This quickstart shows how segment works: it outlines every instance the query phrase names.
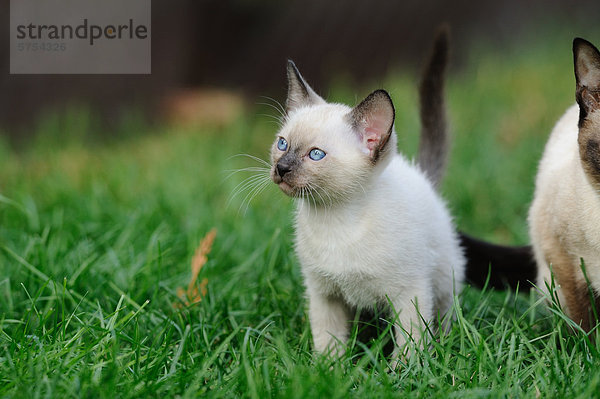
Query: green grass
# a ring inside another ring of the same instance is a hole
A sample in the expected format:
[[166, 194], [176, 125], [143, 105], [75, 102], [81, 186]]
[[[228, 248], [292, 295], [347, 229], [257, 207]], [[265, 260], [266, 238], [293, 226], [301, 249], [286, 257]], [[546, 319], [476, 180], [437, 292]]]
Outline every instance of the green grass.
[[[349, 355], [337, 363], [313, 355], [298, 262], [293, 252], [292, 202], [271, 186], [244, 208], [244, 193], [227, 204], [244, 173], [226, 179], [229, 170], [259, 165], [249, 159], [232, 156], [243, 152], [265, 158], [276, 128], [262, 113], [273, 113], [257, 106], [228, 126], [198, 129], [150, 128], [146, 135], [134, 134], [119, 143], [85, 139], [90, 122], [78, 112], [53, 116], [39, 125], [37, 138], [18, 152], [0, 142], [0, 396], [7, 397], [309, 397], [593, 397], [600, 388], [600, 354], [583, 334], [569, 335], [566, 318], [559, 312], [548, 312], [535, 293], [488, 292], [465, 288], [450, 332], [410, 358], [398, 374], [390, 373], [381, 348], [390, 336], [365, 342], [351, 341]], [[443, 191], [460, 229], [502, 243], [527, 243], [526, 213], [532, 194], [536, 166], [551, 126], [575, 97], [568, 37], [560, 49], [538, 46], [534, 52], [517, 48], [508, 54], [476, 53], [468, 69], [450, 76], [448, 95], [454, 135], [453, 152]], [[399, 71], [367, 88], [334, 87], [331, 99], [350, 102], [381, 85], [390, 90], [398, 112], [397, 126], [402, 152], [414, 154], [418, 139], [415, 80], [410, 73]], [[176, 291], [190, 280], [190, 261], [200, 240], [214, 226], [219, 233], [199, 278], [208, 278], [208, 293], [200, 303], [182, 307]]]

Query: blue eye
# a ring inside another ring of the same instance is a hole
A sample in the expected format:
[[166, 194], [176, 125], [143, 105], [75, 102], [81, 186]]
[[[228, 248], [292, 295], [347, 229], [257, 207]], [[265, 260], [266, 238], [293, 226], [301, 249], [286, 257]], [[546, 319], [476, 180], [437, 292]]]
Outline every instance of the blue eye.
[[279, 138], [279, 140], [277, 144], [277, 148], [282, 151], [286, 151], [288, 147], [288, 145], [287, 141], [283, 138]]
[[309, 155], [310, 159], [316, 161], [320, 160], [324, 158], [326, 154], [325, 152], [317, 148], [310, 150]]

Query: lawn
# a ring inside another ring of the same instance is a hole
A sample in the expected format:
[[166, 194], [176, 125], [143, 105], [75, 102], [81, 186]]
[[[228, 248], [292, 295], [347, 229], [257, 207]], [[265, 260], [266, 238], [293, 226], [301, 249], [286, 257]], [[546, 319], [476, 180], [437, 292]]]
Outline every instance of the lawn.
[[[313, 355], [298, 262], [293, 252], [293, 202], [270, 185], [252, 199], [248, 188], [234, 195], [253, 171], [230, 171], [261, 166], [259, 162], [236, 153], [266, 158], [276, 130], [271, 107], [256, 104], [226, 126], [194, 128], [146, 125], [136, 120], [121, 127], [129, 132], [120, 142], [88, 137], [95, 120], [82, 108], [44, 118], [36, 129], [36, 137], [16, 151], [5, 141], [0, 141], [0, 396], [7, 397], [287, 397], [593, 397], [600, 390], [600, 352], [583, 334], [569, 335], [566, 318], [559, 312], [549, 312], [534, 292], [495, 292], [467, 287], [460, 296], [451, 331], [411, 357], [398, 373], [390, 373], [382, 348], [390, 335], [363, 342], [352, 338], [347, 357], [337, 362]], [[569, 35], [560, 35], [556, 41], [546, 40], [498, 49], [474, 46], [469, 59], [449, 76], [448, 97], [454, 140], [449, 168], [442, 189], [460, 229], [474, 235], [505, 244], [527, 243], [526, 213], [532, 196], [536, 166], [552, 125], [575, 98]], [[398, 69], [382, 80], [360, 88], [337, 82], [328, 92], [331, 100], [351, 103], [378, 87], [388, 88], [396, 105], [399, 148], [411, 157], [418, 142], [415, 72]], [[185, 293], [192, 274], [190, 266], [202, 238], [213, 228], [218, 232], [189, 299]]]

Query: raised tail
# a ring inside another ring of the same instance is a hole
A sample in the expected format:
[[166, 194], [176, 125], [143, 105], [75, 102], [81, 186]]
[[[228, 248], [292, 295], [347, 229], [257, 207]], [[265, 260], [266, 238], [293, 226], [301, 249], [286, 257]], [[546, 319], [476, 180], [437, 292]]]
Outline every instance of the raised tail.
[[[423, 70], [419, 89], [421, 133], [417, 159], [419, 165], [437, 189], [442, 180], [446, 166], [450, 144], [450, 136], [446, 113], [444, 84], [449, 55], [449, 29], [446, 24], [438, 28], [426, 65]], [[496, 245], [479, 240], [459, 232], [462, 246], [467, 260], [466, 273], [468, 282], [479, 288], [486, 286], [498, 289], [509, 287], [513, 289], [529, 287], [531, 282], [535, 281], [537, 270], [532, 248], [529, 246], [515, 247]]]
[[423, 71], [419, 88], [421, 131], [420, 143], [418, 151], [417, 162], [421, 169], [425, 172], [437, 189], [444, 175], [449, 147], [449, 131], [447, 121], [445, 105], [444, 84], [449, 54], [449, 29], [446, 24], [438, 28], [428, 60]]
[[532, 246], [526, 246], [514, 247], [497, 245], [478, 240], [463, 233], [459, 233], [462, 246], [467, 259], [466, 274], [467, 279], [470, 283], [479, 288], [486, 286], [497, 289], [503, 289], [507, 287], [525, 289], [530, 287], [535, 281], [537, 273], [537, 268], [533, 253]]

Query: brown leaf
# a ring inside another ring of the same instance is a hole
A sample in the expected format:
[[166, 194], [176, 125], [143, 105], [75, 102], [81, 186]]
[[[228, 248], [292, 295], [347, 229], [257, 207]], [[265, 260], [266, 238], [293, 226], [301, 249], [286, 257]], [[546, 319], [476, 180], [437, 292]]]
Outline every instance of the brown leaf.
[[[177, 287], [177, 295], [187, 307], [191, 304], [200, 302], [207, 293], [207, 289], [208, 279], [204, 278], [199, 284], [196, 284], [200, 271], [208, 259], [207, 256], [210, 252], [216, 235], [216, 229], [214, 228], [207, 233], [198, 246], [191, 261], [191, 277], [186, 291], [181, 287]], [[177, 308], [177, 303], [173, 305]]]

